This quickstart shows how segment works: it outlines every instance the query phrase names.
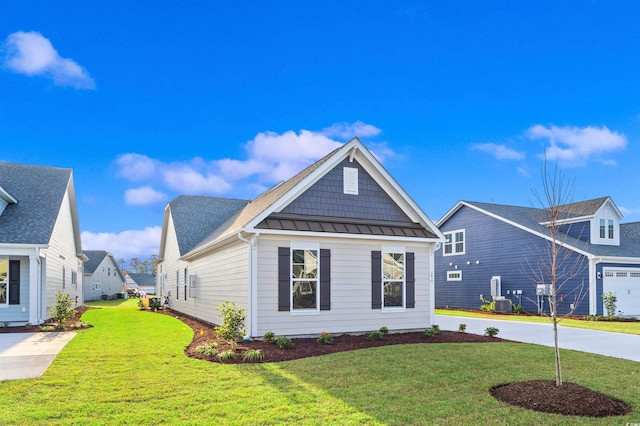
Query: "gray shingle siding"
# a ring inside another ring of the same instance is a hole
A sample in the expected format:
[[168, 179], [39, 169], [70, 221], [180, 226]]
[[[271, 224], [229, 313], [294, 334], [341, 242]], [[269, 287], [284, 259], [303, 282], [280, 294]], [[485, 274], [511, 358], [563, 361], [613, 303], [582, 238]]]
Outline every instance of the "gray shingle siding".
[[[307, 216], [323, 216], [399, 222], [411, 222], [407, 216], [365, 170], [356, 161], [350, 162], [346, 159], [338, 165], [302, 194], [281, 212]], [[352, 195], [343, 193], [343, 167], [358, 168], [359, 195]]]
[[[528, 268], [527, 258], [532, 265], [540, 260], [543, 252], [548, 246], [546, 241], [523, 230], [481, 213], [463, 205], [439, 229], [444, 232], [461, 229], [465, 229], [465, 254], [460, 255], [444, 256], [442, 247], [435, 254], [435, 303], [438, 308], [446, 306], [460, 308], [478, 309], [481, 305], [480, 294], [491, 300], [490, 281], [493, 276], [500, 276], [502, 284], [502, 295], [516, 303], [520, 302], [517, 296], [507, 296], [506, 291], [522, 290], [522, 303], [526, 312], [537, 312], [535, 286], [531, 273], [526, 272]], [[574, 298], [567, 293], [584, 282], [584, 291], [588, 291], [588, 265], [585, 258], [584, 267], [579, 277], [573, 279], [562, 288], [558, 310], [560, 314], [567, 313]], [[462, 281], [447, 281], [447, 271], [457, 270], [462, 271]], [[589, 302], [586, 296], [576, 310], [576, 314], [588, 314]], [[565, 263], [570, 266], [576, 258], [585, 256], [573, 253], [572, 258]], [[545, 305], [545, 312], [550, 309]]]

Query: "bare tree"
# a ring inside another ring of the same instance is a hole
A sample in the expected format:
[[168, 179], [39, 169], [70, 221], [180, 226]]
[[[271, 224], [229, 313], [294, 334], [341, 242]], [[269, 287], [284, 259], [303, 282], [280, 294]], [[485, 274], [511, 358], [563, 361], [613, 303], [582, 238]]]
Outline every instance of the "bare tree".
[[[574, 281], [583, 272], [587, 265], [585, 257], [580, 255], [566, 246], [567, 230], [563, 228], [568, 226], [565, 220], [574, 216], [574, 211], [576, 204], [572, 202], [574, 190], [574, 181], [565, 179], [564, 175], [559, 172], [557, 162], [552, 172], [548, 170], [546, 158], [542, 168], [542, 192], [532, 191], [541, 209], [539, 209], [541, 223], [546, 226], [549, 238], [548, 243], [542, 253], [538, 252], [538, 256], [534, 256], [535, 260], [526, 259], [527, 268], [532, 280], [537, 284], [549, 283], [549, 294], [548, 299], [550, 315], [553, 326], [555, 357], [555, 364], [556, 386], [562, 386], [562, 374], [558, 341], [558, 324], [561, 319], [558, 315], [558, 296], [564, 297], [560, 290], [568, 283], [575, 285]], [[566, 316], [573, 313], [586, 294], [584, 282], [566, 292], [574, 297]]]

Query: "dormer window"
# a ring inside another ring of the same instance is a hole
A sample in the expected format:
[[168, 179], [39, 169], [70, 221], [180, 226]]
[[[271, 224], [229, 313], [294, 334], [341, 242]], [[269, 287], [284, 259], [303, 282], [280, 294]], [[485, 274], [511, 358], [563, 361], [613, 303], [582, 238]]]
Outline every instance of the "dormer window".
[[614, 239], [614, 221], [612, 220], [608, 220], [608, 238], [610, 239]]

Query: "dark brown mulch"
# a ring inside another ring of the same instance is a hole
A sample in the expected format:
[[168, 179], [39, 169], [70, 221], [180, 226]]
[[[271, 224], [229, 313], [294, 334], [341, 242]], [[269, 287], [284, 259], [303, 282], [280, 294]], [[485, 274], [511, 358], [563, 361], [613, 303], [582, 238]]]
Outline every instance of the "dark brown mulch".
[[[47, 328], [43, 329], [39, 326], [34, 326], [30, 325], [28, 326], [18, 326], [0, 327], [0, 333], [19, 333], [40, 332], [61, 331], [56, 328], [54, 329]], [[75, 308], [76, 312], [75, 314], [66, 324], [65, 330], [74, 330], [74, 327], [76, 324], [81, 322], [80, 317], [85, 313], [88, 308], [85, 305]]]
[[509, 404], [533, 410], [549, 413], [589, 417], [603, 417], [625, 415], [631, 412], [630, 407], [625, 403], [577, 384], [564, 382], [561, 387], [556, 385], [554, 380], [533, 380], [535, 381], [520, 382], [497, 386], [491, 389], [491, 394], [497, 399]]

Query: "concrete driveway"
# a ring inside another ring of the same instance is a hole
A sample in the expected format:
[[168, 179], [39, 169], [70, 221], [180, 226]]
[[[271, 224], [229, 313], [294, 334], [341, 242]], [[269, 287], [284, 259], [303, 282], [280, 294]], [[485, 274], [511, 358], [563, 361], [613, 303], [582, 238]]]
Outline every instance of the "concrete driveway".
[[[558, 330], [559, 347], [563, 349], [569, 349], [630, 360], [640, 362], [640, 335], [635, 335], [600, 331], [576, 328], [559, 325]], [[442, 330], [458, 330], [460, 323], [467, 324], [466, 331], [475, 334], [484, 334], [484, 330], [488, 327], [495, 327], [499, 329], [498, 337], [519, 342], [530, 343], [554, 347], [552, 323], [531, 323], [505, 320], [473, 318], [442, 315], [435, 315], [435, 324], [439, 325]]]
[[0, 381], [40, 377], [47, 369], [64, 346], [75, 337], [76, 333], [70, 332], [36, 332], [34, 333], [0, 333]]

